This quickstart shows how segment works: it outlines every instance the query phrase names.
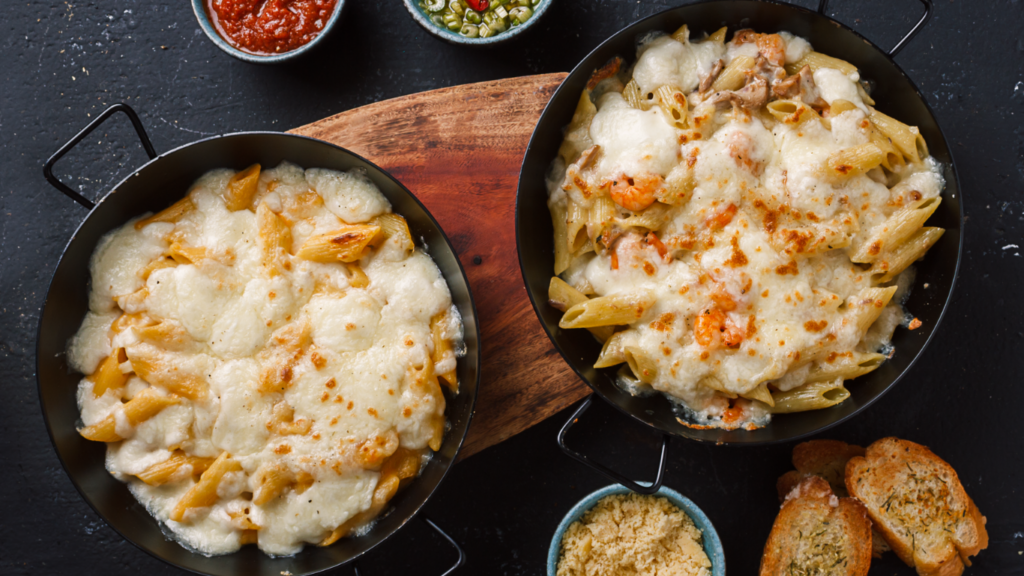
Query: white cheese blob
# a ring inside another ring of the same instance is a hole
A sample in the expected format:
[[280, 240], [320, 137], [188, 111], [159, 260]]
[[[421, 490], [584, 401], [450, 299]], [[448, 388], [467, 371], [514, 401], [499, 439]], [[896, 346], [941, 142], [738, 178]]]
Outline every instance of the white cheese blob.
[[590, 128], [593, 141], [602, 148], [598, 163], [598, 171], [605, 178], [613, 178], [622, 173], [633, 175], [648, 172], [664, 176], [678, 163], [677, 131], [665, 121], [657, 109], [643, 111], [630, 107], [620, 94], [612, 92], [605, 95], [598, 104], [598, 111], [593, 120]]
[[350, 224], [364, 222], [391, 209], [390, 204], [371, 181], [363, 174], [355, 171], [343, 172], [314, 168], [306, 171], [306, 177], [310, 187], [322, 197], [328, 210], [339, 218]]

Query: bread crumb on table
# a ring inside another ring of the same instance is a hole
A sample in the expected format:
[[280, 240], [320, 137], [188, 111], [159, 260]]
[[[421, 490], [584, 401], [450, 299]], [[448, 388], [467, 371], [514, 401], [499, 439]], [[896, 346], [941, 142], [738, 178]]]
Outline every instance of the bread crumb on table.
[[571, 524], [563, 536], [557, 576], [711, 576], [711, 563], [703, 549], [701, 533], [689, 516], [664, 497], [642, 495], [630, 493], [610, 495], [603, 498], [579, 520]]

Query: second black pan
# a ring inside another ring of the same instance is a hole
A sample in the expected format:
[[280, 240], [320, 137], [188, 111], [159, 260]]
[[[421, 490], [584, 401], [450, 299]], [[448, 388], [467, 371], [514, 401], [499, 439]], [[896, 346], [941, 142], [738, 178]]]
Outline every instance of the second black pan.
[[[473, 414], [479, 377], [480, 353], [477, 317], [468, 282], [456, 254], [435, 220], [409, 191], [386, 172], [353, 153], [323, 141], [281, 133], [243, 133], [207, 138], [157, 156], [132, 109], [122, 104], [111, 107], [49, 160], [46, 167], [47, 178], [61, 191], [91, 210], [68, 244], [52, 278], [40, 319], [37, 349], [37, 375], [41, 405], [54, 446], [67, 474], [87, 502], [120, 534], [146, 552], [188, 571], [217, 576], [252, 576], [309, 575], [351, 562], [383, 541], [412, 519], [434, 492], [455, 460]], [[446, 396], [449, 427], [440, 448], [411, 485], [399, 492], [366, 535], [343, 539], [325, 549], [310, 545], [295, 556], [271, 557], [250, 546], [229, 555], [207, 557], [189, 551], [163, 533], [160, 525], [130, 493], [125, 484], [112, 477], [104, 467], [105, 444], [84, 440], [75, 429], [79, 419], [75, 393], [81, 376], [68, 368], [65, 353], [68, 340], [75, 334], [88, 308], [90, 257], [102, 235], [141, 213], [161, 210], [182, 197], [197, 178], [210, 169], [227, 167], [241, 169], [255, 162], [270, 168], [286, 160], [302, 166], [346, 170], [362, 166], [399, 214], [404, 215], [415, 238], [420, 239], [444, 276], [464, 323], [466, 354], [458, 363], [459, 394]], [[109, 116], [118, 111], [128, 114], [152, 159], [120, 183], [95, 205], [53, 177], [53, 163]]]
[[[516, 228], [520, 264], [526, 287], [541, 322], [558, 351], [596, 394], [633, 418], [666, 433], [696, 441], [747, 445], [797, 439], [826, 429], [864, 410], [907, 374], [938, 328], [951, 297], [961, 254], [963, 220], [959, 184], [951, 152], [935, 118], [917, 87], [891, 57], [927, 19], [931, 2], [924, 0], [927, 15], [891, 52], [884, 51], [853, 30], [833, 20], [819, 12], [768, 0], [713, 0], [673, 8], [634, 23], [602, 43], [579, 64], [558, 89], [541, 116], [525, 155], [517, 191]], [[776, 416], [768, 426], [754, 431], [688, 428], [677, 421], [668, 401], [659, 395], [635, 398], [614, 384], [615, 369], [598, 370], [592, 367], [601, 347], [585, 330], [561, 330], [558, 325], [561, 313], [547, 304], [547, 290], [554, 264], [552, 226], [546, 202], [545, 176], [562, 141], [564, 127], [570, 122], [578, 99], [591, 73], [617, 55], [634, 63], [638, 38], [655, 31], [670, 33], [685, 23], [696, 37], [728, 25], [730, 32], [747, 27], [763, 32], [788, 31], [808, 39], [817, 51], [849, 61], [858, 67], [862, 77], [875, 82], [874, 98], [880, 111], [920, 128], [932, 155], [942, 163], [946, 184], [941, 205], [928, 224], [943, 227], [948, 231], [917, 266], [917, 280], [906, 307], [924, 323], [915, 331], [898, 329], [893, 339], [896, 354], [875, 371], [850, 383], [851, 398], [830, 409]]]

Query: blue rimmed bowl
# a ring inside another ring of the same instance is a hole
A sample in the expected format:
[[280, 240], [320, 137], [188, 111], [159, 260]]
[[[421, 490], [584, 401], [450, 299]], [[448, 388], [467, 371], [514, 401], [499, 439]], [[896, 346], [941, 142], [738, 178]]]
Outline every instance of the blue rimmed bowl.
[[514, 38], [518, 36], [531, 27], [544, 15], [553, 0], [541, 0], [537, 6], [531, 8], [534, 15], [524, 23], [488, 38], [471, 38], [463, 36], [457, 31], [453, 31], [440, 27], [432, 22], [429, 14], [419, 7], [419, 0], [403, 0], [407, 10], [416, 22], [432, 35], [453, 44], [462, 45], [477, 45], [484, 46], [498, 44]]
[[324, 40], [336, 26], [346, 5], [346, 0], [336, 0], [336, 5], [333, 13], [319, 34], [311, 41], [293, 50], [277, 54], [264, 55], [247, 52], [234, 46], [218, 33], [210, 19], [205, 6], [207, 0], [192, 0], [192, 7], [201, 28], [209, 39], [219, 48], [228, 54], [236, 58], [247, 62], [261, 64], [274, 64], [294, 59], [312, 50]]
[[[665, 497], [689, 516], [701, 533], [704, 550], [712, 565], [712, 576], [725, 576], [725, 555], [718, 535], [710, 520], [695, 503], [670, 488], [661, 487], [655, 495]], [[577, 503], [562, 520], [555, 532], [550, 545], [547, 560], [547, 576], [556, 576], [558, 562], [560, 558], [561, 544], [565, 532], [572, 523], [579, 519], [603, 497], [615, 494], [627, 494], [631, 492], [627, 487], [616, 484], [598, 490], [590, 494]]]

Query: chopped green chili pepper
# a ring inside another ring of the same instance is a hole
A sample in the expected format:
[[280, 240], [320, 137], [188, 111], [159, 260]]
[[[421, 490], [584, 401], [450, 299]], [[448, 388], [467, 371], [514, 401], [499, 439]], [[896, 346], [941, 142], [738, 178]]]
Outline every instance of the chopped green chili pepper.
[[487, 38], [525, 24], [534, 16], [536, 8], [543, 0], [418, 0], [419, 6], [423, 9], [434, 24], [468, 38]]

